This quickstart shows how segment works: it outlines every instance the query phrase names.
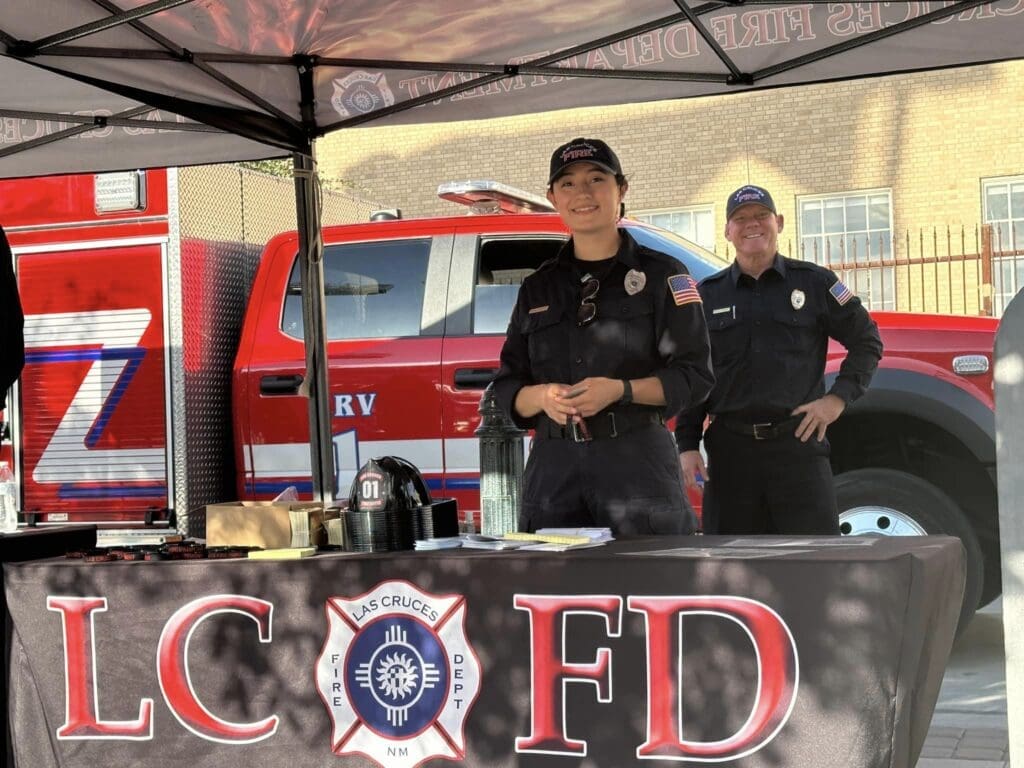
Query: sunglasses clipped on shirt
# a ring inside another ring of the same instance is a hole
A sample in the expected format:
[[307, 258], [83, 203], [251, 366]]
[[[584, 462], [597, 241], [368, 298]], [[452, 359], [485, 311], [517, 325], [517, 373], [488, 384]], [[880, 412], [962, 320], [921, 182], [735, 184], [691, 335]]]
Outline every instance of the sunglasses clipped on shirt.
[[599, 291], [600, 283], [598, 279], [591, 277], [584, 282], [582, 289], [581, 303], [577, 313], [577, 324], [581, 327], [585, 326], [591, 322], [596, 318], [597, 308], [595, 301]]

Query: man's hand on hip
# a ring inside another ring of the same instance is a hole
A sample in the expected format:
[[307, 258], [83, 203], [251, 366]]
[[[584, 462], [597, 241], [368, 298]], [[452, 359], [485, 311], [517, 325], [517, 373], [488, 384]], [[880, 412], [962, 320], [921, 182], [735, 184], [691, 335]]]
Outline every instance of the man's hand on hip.
[[814, 434], [819, 442], [824, 440], [827, 428], [832, 423], [839, 418], [846, 406], [845, 402], [837, 396], [832, 394], [827, 394], [821, 398], [797, 407], [792, 412], [792, 416], [803, 415], [794, 435], [804, 443]]

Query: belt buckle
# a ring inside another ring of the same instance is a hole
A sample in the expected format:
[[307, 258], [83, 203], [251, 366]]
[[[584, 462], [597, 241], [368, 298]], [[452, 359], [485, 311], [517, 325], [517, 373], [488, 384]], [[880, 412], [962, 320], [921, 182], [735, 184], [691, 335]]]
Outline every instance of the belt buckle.
[[753, 436], [755, 440], [762, 440], [769, 439], [775, 435], [771, 434], [773, 428], [773, 423], [757, 423], [759, 424], [752, 424]]
[[578, 443], [591, 441], [593, 438], [585, 422], [581, 419], [580, 421], [569, 421], [570, 431], [574, 442]]

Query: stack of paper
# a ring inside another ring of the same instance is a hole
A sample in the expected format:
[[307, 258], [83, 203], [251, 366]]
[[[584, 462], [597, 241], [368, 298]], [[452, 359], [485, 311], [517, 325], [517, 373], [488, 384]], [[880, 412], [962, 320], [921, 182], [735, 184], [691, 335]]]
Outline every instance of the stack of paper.
[[444, 537], [422, 540], [416, 540], [414, 544], [415, 551], [433, 551], [445, 549], [449, 549], [461, 547], [463, 543], [462, 539], [457, 536], [455, 537]]
[[96, 539], [97, 547], [149, 546], [153, 546], [182, 541], [184, 537], [175, 530], [167, 528], [162, 529], [148, 528], [132, 528], [128, 529], [97, 529]]
[[500, 538], [478, 534], [464, 534], [461, 536], [463, 548], [473, 549], [496, 550], [505, 550], [518, 549], [530, 543], [529, 541], [522, 541], [512, 540], [507, 537]]
[[522, 542], [530, 544], [545, 543], [554, 543], [568, 545], [588, 544], [593, 543], [591, 539], [585, 536], [569, 534], [555, 533], [543, 533], [539, 531], [534, 533], [522, 532], [511, 532], [505, 534], [505, 539], [509, 540]]
[[520, 549], [523, 551], [535, 551], [558, 552], [581, 549], [599, 547], [603, 546], [605, 542], [597, 541], [584, 541], [576, 543], [540, 542], [528, 544]]
[[288, 548], [281, 548], [249, 551], [248, 556], [249, 559], [297, 559], [312, 556], [316, 554], [316, 547], [290, 547]]
[[554, 535], [580, 537], [584, 537], [591, 541], [598, 542], [606, 542], [614, 540], [610, 528], [604, 527], [593, 527], [585, 528], [544, 528], [538, 529], [537, 534], [544, 535]]

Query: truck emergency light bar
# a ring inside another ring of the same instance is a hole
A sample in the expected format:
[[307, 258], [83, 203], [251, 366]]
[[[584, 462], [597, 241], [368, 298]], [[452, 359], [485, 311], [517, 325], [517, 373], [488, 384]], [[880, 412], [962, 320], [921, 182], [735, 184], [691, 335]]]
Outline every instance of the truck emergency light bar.
[[482, 180], [451, 182], [439, 185], [437, 194], [442, 199], [469, 206], [472, 212], [480, 214], [511, 213], [552, 212], [556, 209], [544, 198], [498, 182]]

